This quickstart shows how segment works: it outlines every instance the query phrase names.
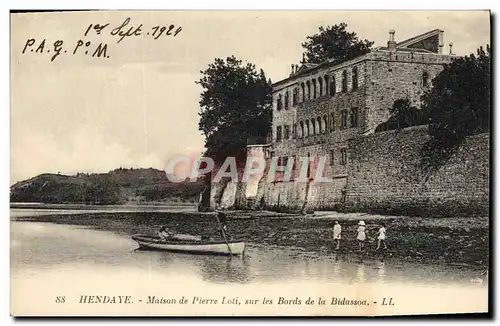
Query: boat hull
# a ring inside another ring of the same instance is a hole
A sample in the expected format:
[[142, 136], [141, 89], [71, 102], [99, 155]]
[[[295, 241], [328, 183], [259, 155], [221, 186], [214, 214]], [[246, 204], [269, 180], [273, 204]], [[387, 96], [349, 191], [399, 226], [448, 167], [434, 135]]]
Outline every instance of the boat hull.
[[[241, 241], [229, 241], [228, 244], [226, 242], [206, 241], [163, 241], [156, 237], [137, 235], [131, 237], [139, 244], [139, 248], [145, 250], [158, 250], [174, 252], [179, 252], [197, 254], [229, 255], [243, 255], [245, 250], [245, 242]], [[230, 253], [228, 248], [229, 243]]]

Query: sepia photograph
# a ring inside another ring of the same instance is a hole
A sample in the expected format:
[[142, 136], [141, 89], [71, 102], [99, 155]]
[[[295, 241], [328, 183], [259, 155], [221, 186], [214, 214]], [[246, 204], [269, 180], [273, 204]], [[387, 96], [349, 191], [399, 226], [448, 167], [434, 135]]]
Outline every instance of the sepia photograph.
[[107, 10], [80, 11], [10, 11], [10, 315], [16, 317], [121, 316], [159, 317], [216, 316], [436, 316], [461, 314], [480, 316], [490, 314], [490, 193], [491, 28], [491, 11], [337, 11]]

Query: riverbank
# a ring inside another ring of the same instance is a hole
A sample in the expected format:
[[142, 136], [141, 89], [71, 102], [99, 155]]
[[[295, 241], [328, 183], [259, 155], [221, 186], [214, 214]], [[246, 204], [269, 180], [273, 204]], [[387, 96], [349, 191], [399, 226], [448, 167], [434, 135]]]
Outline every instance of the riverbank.
[[[238, 211], [230, 211], [228, 225], [232, 237], [244, 239], [252, 244], [267, 246], [291, 246], [314, 252], [326, 253], [335, 251], [332, 241], [333, 220], [338, 220], [343, 227], [341, 248], [338, 253], [354, 260], [362, 258], [373, 259], [387, 259], [421, 263], [439, 263], [457, 266], [465, 266], [476, 269], [484, 269], [488, 267], [489, 244], [489, 217], [428, 218], [373, 215], [357, 213], [345, 214], [330, 212], [320, 212], [306, 216], [270, 212]], [[197, 213], [175, 212], [170, 213], [148, 212], [119, 213], [107, 212], [90, 214], [52, 215], [25, 217], [11, 217], [11, 220], [47, 222], [66, 224], [84, 225], [99, 229], [116, 232], [127, 235], [142, 233], [151, 234], [162, 225], [180, 233], [202, 234], [214, 237], [219, 237], [217, 224], [214, 213]], [[367, 225], [368, 240], [364, 253], [357, 252], [356, 227], [359, 220], [364, 220]], [[376, 233], [381, 223], [386, 225], [388, 250], [376, 251]]]
[[188, 202], [146, 202], [134, 203], [134, 202], [122, 204], [110, 205], [97, 205], [87, 204], [69, 203], [63, 204], [43, 203], [15, 202], [10, 204], [10, 209], [16, 208], [23, 209], [27, 208], [32, 209], [46, 209], [69, 210], [100, 210], [109, 209], [132, 208], [139, 210], [142, 208], [160, 208], [183, 207], [190, 207], [194, 210], [198, 209], [197, 208], [197, 204]]

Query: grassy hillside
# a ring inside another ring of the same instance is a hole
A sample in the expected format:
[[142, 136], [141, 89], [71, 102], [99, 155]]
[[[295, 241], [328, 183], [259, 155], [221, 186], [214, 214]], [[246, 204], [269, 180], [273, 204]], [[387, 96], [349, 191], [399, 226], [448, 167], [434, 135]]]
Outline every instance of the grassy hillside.
[[71, 203], [98, 204], [114, 204], [160, 202], [197, 202], [199, 195], [203, 189], [203, 185], [201, 181], [194, 182], [170, 183], [164, 171], [153, 169], [127, 169], [119, 168], [108, 173], [94, 174], [79, 173], [75, 176], [71, 176], [56, 174], [42, 174], [30, 179], [16, 183], [10, 189], [10, 202]]

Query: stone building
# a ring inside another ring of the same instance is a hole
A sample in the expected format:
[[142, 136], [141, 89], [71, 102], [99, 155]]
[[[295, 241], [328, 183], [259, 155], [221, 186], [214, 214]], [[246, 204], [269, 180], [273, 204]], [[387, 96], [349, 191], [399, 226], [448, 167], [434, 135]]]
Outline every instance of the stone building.
[[[426, 175], [419, 165], [420, 150], [429, 137], [426, 126], [409, 128], [398, 131], [375, 133], [377, 126], [382, 125], [390, 118], [389, 109], [397, 99], [408, 99], [417, 106], [424, 91], [432, 86], [432, 81], [454, 57], [451, 45], [444, 55], [443, 30], [436, 29], [401, 42], [395, 42], [395, 31], [390, 31], [387, 46], [374, 48], [371, 52], [353, 59], [340, 62], [329, 61], [319, 64], [292, 65], [290, 76], [273, 84], [273, 105], [272, 140], [267, 144], [248, 145], [247, 157], [258, 157], [266, 159], [266, 169], [246, 182], [212, 183], [210, 190], [210, 205], [247, 209], [261, 207], [269, 209], [290, 211], [326, 210], [396, 212], [401, 213], [435, 214], [455, 208], [454, 212], [468, 212], [472, 206], [474, 215], [488, 211], [489, 177], [489, 165], [486, 159], [488, 155], [489, 139], [486, 134], [471, 138], [457, 151], [457, 155], [433, 175]], [[284, 172], [273, 173], [274, 164], [293, 170], [288, 181]], [[316, 173], [321, 170], [332, 181], [320, 182]], [[302, 166], [300, 159], [308, 157], [309, 165]], [[308, 173], [304, 179], [300, 177], [305, 169]], [[269, 175], [277, 176], [270, 182]], [[323, 167], [320, 161], [327, 162]]]
[[346, 183], [348, 159], [348, 144], [347, 140], [357, 135], [366, 135], [374, 132], [378, 125], [387, 121], [389, 117], [389, 109], [397, 99], [407, 98], [417, 106], [423, 92], [431, 86], [431, 80], [442, 71], [444, 64], [450, 62], [453, 57], [451, 45], [448, 54], [443, 54], [443, 30], [436, 29], [400, 42], [395, 42], [395, 30], [389, 31], [389, 39], [386, 46], [374, 48], [371, 52], [353, 59], [341, 62], [329, 61], [319, 64], [304, 63], [292, 66], [290, 76], [273, 84], [273, 114], [271, 156], [285, 157], [308, 156], [313, 157], [328, 156], [327, 174], [335, 180], [333, 185], [324, 185], [324, 190], [316, 188], [319, 196], [311, 195], [318, 200], [313, 206], [320, 208], [340, 200]]

